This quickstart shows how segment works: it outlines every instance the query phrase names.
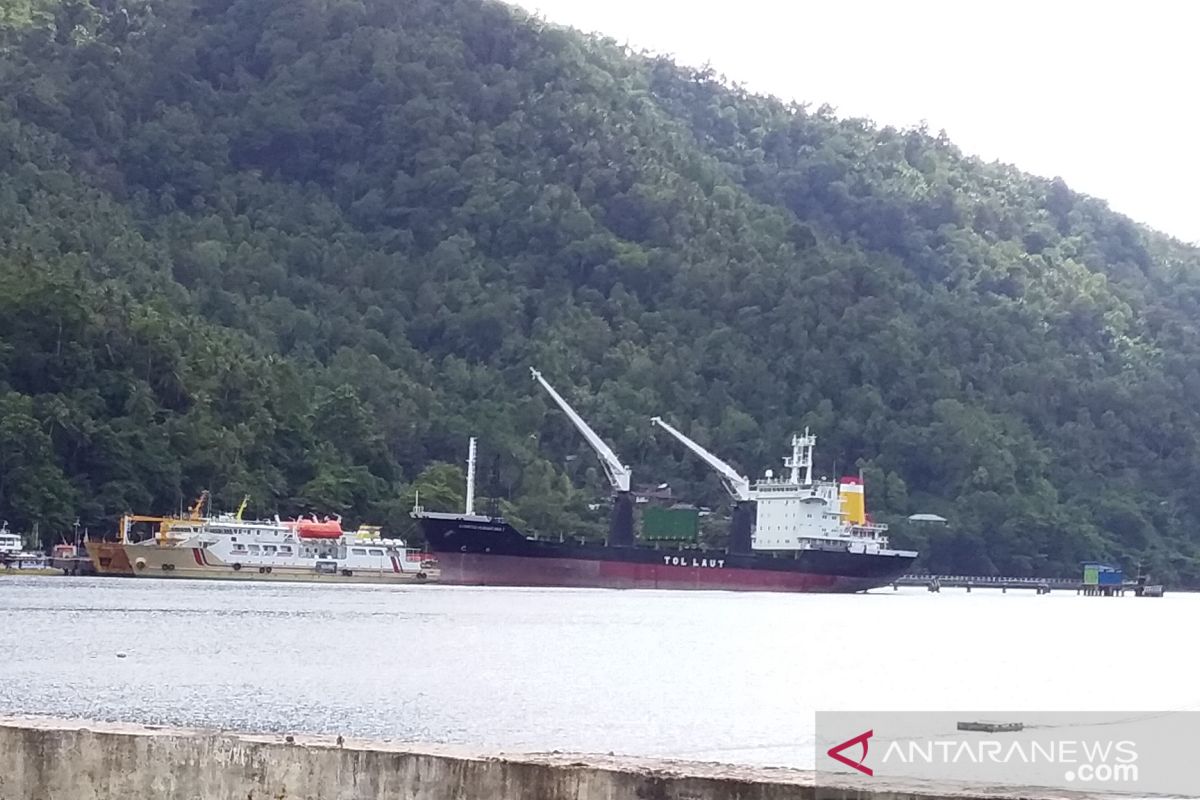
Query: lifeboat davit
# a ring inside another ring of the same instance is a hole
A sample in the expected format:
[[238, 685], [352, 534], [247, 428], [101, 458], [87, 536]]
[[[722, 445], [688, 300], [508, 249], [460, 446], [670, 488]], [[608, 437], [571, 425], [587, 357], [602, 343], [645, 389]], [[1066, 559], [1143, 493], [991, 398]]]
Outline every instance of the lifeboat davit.
[[315, 519], [302, 519], [297, 521], [296, 528], [299, 537], [305, 539], [334, 539], [341, 538], [343, 534], [340, 519], [328, 519], [320, 522]]

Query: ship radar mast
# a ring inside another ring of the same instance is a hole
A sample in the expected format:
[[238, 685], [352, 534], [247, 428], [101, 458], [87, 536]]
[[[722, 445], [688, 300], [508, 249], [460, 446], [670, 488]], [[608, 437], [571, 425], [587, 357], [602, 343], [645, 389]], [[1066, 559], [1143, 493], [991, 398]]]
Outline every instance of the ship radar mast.
[[547, 382], [539, 371], [531, 367], [531, 374], [551, 396], [584, 437], [600, 459], [612, 488], [618, 492], [629, 492], [631, 484], [631, 470], [623, 464], [615, 453], [551, 385]]
[[623, 465], [616, 454], [574, 410], [558, 392], [547, 382], [539, 371], [531, 367], [531, 374], [551, 396], [588, 442], [599, 458], [614, 492], [608, 544], [618, 546], [630, 546], [634, 545], [633, 500], [630, 492], [632, 471], [627, 466]]
[[660, 417], [651, 417], [652, 424], [661, 427], [704, 461], [719, 474], [726, 489], [735, 500], [743, 502], [751, 499], [749, 480], [737, 472], [734, 468], [666, 422]]
[[[811, 435], [807, 426], [803, 436], [793, 435], [792, 440], [792, 456], [784, 458], [784, 466], [790, 470], [790, 483], [800, 485], [812, 485], [813, 451], [816, 441], [815, 435]], [[802, 469], [804, 473], [803, 484], [801, 480], [801, 473]]]

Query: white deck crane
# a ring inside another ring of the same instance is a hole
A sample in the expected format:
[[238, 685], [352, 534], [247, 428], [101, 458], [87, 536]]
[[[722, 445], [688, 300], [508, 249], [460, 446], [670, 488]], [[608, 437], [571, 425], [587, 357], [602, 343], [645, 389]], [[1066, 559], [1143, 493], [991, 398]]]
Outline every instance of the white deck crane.
[[597, 454], [614, 492], [612, 515], [610, 521], [609, 544], [619, 546], [632, 546], [634, 542], [633, 517], [633, 501], [630, 493], [632, 470], [622, 463], [616, 454], [551, 385], [547, 382], [539, 371], [531, 367], [531, 374], [550, 395], [577, 428]]
[[623, 464], [615, 453], [594, 431], [553, 387], [547, 382], [539, 371], [531, 367], [531, 374], [544, 388], [573, 423], [596, 453], [614, 490], [618, 492], [629, 492], [631, 483], [631, 470]]
[[656, 416], [651, 419], [652, 423], [664, 429], [702, 459], [719, 474], [726, 489], [734, 500], [731, 518], [728, 549], [731, 554], [749, 554], [753, 547], [754, 501], [749, 480], [735, 469], [672, 426], [661, 418]]
[[726, 489], [734, 499], [740, 502], [749, 501], [751, 497], [749, 480], [740, 474], [731, 466], [710, 452], [665, 421], [659, 416], [651, 418], [652, 423], [664, 429], [678, 440], [715, 470], [721, 477]]

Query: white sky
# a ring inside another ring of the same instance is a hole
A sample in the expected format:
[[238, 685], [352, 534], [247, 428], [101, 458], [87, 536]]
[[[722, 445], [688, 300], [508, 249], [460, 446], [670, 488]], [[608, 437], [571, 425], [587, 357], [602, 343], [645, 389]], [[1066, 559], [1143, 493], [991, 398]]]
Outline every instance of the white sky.
[[964, 152], [1010, 163], [1035, 174], [1063, 177], [1073, 189], [1106, 199], [1115, 210], [1186, 241], [1200, 242], [1200, 140], [1200, 3], [1190, 0], [1111, 3], [1070, 0], [922, 0], [788, 1], [750, 0], [517, 0], [518, 4], [554, 22], [604, 34], [636, 48], [673, 55], [678, 62], [699, 67], [707, 62], [717, 71], [755, 91], [818, 105], [829, 102], [841, 116], [866, 116], [881, 124], [908, 126], [925, 119], [933, 133], [942, 128]]

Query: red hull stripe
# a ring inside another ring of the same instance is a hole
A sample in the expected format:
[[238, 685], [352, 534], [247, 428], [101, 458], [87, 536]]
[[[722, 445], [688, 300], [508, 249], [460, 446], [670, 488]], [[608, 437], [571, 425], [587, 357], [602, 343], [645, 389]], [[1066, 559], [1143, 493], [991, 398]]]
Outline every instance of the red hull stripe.
[[714, 567], [671, 566], [651, 563], [555, 558], [529, 558], [517, 556], [463, 553], [441, 553], [439, 557], [440, 583], [469, 585], [588, 587], [610, 588], [721, 590], [796, 592], [847, 592], [860, 591], [884, 584], [888, 579], [793, 572]]

